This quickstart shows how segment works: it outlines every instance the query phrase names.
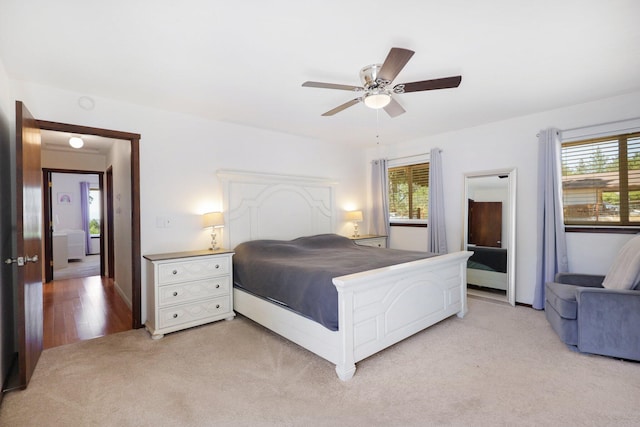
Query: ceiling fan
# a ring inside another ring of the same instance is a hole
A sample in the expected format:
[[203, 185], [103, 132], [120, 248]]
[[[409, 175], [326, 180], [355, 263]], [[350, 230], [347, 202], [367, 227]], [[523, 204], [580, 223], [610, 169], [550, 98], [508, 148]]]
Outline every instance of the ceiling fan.
[[392, 95], [405, 93], [458, 87], [461, 82], [462, 76], [456, 76], [398, 84], [392, 87], [391, 84], [413, 55], [414, 51], [406, 49], [393, 47], [382, 64], [374, 64], [364, 67], [360, 72], [360, 76], [363, 86], [356, 86], [308, 81], [303, 83], [302, 87], [310, 87], [323, 88], [362, 92], [358, 97], [322, 114], [322, 116], [331, 116], [356, 104], [362, 102], [369, 107], [375, 109], [383, 108], [391, 117], [395, 117], [405, 112], [404, 108], [398, 103]]

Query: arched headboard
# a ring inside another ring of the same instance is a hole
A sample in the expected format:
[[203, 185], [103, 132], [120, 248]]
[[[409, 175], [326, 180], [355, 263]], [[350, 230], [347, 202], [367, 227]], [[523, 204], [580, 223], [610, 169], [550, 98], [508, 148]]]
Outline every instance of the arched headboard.
[[226, 170], [219, 170], [217, 175], [222, 185], [225, 223], [223, 234], [224, 247], [232, 249], [240, 243], [251, 240], [268, 239], [288, 240], [303, 236], [335, 232], [335, 207], [334, 196], [336, 182], [326, 178], [271, 174]]

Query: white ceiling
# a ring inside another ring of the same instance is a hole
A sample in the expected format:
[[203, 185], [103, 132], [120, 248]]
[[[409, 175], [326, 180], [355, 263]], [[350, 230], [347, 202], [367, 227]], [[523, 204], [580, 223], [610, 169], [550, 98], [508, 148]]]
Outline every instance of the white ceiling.
[[[75, 0], [0, 0], [0, 57], [10, 77], [67, 89], [95, 98], [106, 97], [256, 127], [343, 143], [366, 144], [397, 142], [640, 90], [640, 2], [636, 0], [511, 0], [335, 1], [308, 2], [296, 0], [250, 1], [170, 0], [117, 0], [94, 2]], [[459, 88], [399, 95], [397, 99], [408, 112], [395, 119], [359, 104], [329, 118], [320, 115], [354, 97], [351, 92], [300, 87], [305, 80], [360, 85], [358, 71], [365, 65], [383, 61], [391, 47], [409, 48], [416, 52], [394, 83], [401, 83], [460, 74], [464, 77]]]

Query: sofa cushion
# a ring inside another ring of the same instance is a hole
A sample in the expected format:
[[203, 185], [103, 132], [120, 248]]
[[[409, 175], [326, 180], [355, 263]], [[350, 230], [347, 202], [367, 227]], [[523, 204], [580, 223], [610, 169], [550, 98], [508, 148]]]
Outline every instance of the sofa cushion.
[[576, 319], [577, 315], [577, 302], [576, 298], [577, 286], [573, 285], [554, 282], [548, 282], [546, 285], [545, 294], [546, 304], [551, 306], [557, 312], [559, 316], [565, 319]]
[[602, 284], [603, 287], [609, 289], [632, 289], [637, 288], [640, 283], [640, 234], [630, 240], [620, 249]]

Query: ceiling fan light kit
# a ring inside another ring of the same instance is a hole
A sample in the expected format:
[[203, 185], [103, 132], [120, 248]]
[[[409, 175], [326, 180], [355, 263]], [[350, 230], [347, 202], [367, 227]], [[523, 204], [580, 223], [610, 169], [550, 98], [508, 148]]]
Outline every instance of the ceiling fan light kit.
[[391, 101], [391, 96], [386, 93], [372, 93], [364, 95], [364, 104], [368, 107], [374, 109], [380, 109], [386, 107]]
[[384, 109], [390, 117], [395, 117], [405, 112], [404, 108], [391, 96], [405, 93], [459, 87], [462, 76], [456, 76], [398, 84], [392, 87], [391, 84], [413, 55], [413, 51], [401, 48], [392, 48], [383, 64], [372, 64], [361, 69], [360, 76], [363, 86], [357, 86], [309, 81], [303, 83], [302, 87], [311, 87], [363, 92], [363, 96], [357, 97], [321, 115], [324, 116], [331, 116], [353, 105], [362, 102], [368, 107], [374, 109]]

